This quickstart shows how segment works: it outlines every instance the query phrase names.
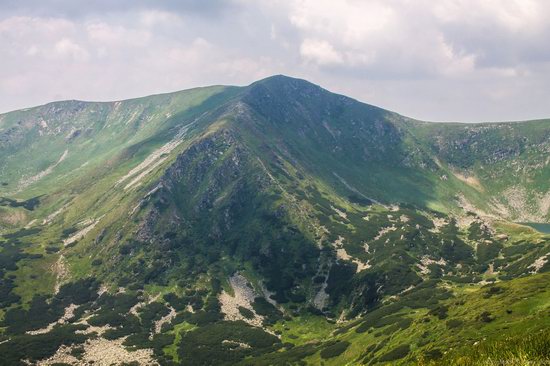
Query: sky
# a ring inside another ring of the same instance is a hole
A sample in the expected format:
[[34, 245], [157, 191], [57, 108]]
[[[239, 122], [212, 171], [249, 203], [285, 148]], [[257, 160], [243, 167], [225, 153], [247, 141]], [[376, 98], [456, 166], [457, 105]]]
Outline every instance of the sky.
[[244, 85], [273, 74], [283, 74], [306, 79], [330, 90], [421, 120], [474, 122], [550, 118], [550, 1], [540, 0], [170, 0], [0, 0], [0, 113], [59, 100], [118, 100], [215, 84]]

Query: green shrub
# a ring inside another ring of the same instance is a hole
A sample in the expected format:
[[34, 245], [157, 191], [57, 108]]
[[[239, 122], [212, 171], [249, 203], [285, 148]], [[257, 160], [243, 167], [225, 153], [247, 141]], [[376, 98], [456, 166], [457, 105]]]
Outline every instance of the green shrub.
[[443, 354], [440, 349], [436, 348], [435, 348], [425, 351], [423, 355], [424, 359], [429, 360], [435, 360], [440, 359], [443, 355]]
[[49, 298], [39, 295], [35, 295], [31, 301], [28, 311], [22, 307], [10, 308], [5, 314], [2, 325], [7, 327], [7, 332], [11, 334], [19, 334], [29, 330], [40, 329], [57, 320], [63, 313], [64, 307], [58, 302], [48, 303]]
[[75, 331], [84, 328], [80, 326], [68, 325], [66, 326], [58, 326], [48, 333], [30, 336], [26, 334], [14, 336], [8, 342], [0, 343], [0, 364], [7, 365], [18, 365], [23, 364], [21, 360], [35, 361], [49, 357], [53, 355], [61, 345], [83, 344], [88, 336], [81, 334], [76, 334]]
[[502, 287], [494, 285], [490, 285], [485, 291], [483, 295], [484, 298], [490, 298], [491, 296], [500, 294], [504, 292], [505, 291]]
[[397, 347], [386, 353], [379, 358], [379, 362], [384, 362], [397, 360], [403, 358], [409, 354], [410, 350], [410, 346], [408, 345], [401, 345]]
[[222, 316], [219, 314], [206, 312], [202, 310], [192, 313], [186, 313], [186, 317], [185, 320], [190, 323], [196, 325], [200, 327], [208, 324], [217, 322], [217, 321], [222, 319]]
[[79, 230], [75, 227], [69, 227], [71, 228], [64, 229], [62, 232], [61, 237], [65, 239], [66, 238], [67, 238], [78, 231]]
[[[191, 365], [233, 365], [247, 356], [259, 355], [265, 353], [274, 351], [282, 347], [280, 340], [275, 336], [265, 332], [261, 329], [252, 327], [241, 321], [235, 322], [224, 321], [211, 324], [208, 324], [197, 329], [186, 333], [182, 336], [180, 346], [178, 352], [182, 364]], [[246, 344], [248, 347], [241, 347], [240, 344]]]
[[48, 246], [45, 248], [46, 252], [46, 253], [51, 254], [59, 252], [61, 248], [60, 247], [52, 246]]
[[490, 312], [486, 311], [484, 311], [478, 316], [478, 320], [479, 320], [486, 323], [492, 322], [495, 319]]
[[448, 307], [444, 305], [440, 305], [438, 306], [437, 306], [428, 312], [429, 315], [433, 315], [438, 317], [438, 318], [442, 320], [447, 318]]
[[267, 324], [273, 324], [282, 318], [282, 313], [274, 306], [270, 303], [263, 297], [256, 297], [253, 301], [252, 306], [255, 312], [259, 315], [264, 316], [265, 320]]
[[373, 326], [376, 328], [380, 328], [389, 325], [400, 322], [400, 321], [407, 320], [398, 315], [391, 315], [393, 316], [389, 316], [381, 318], [374, 322]]
[[349, 347], [350, 343], [346, 341], [336, 341], [336, 342], [328, 346], [321, 350], [320, 354], [321, 358], [326, 359], [333, 358], [338, 356], [344, 352], [345, 352], [348, 347]]
[[177, 311], [181, 311], [185, 309], [189, 303], [189, 297], [183, 296], [185, 297], [179, 297], [173, 293], [168, 293], [163, 296], [163, 299], [167, 302]]
[[463, 322], [462, 320], [458, 319], [451, 319], [446, 322], [446, 325], [449, 330], [450, 329], [456, 328], [462, 326]]
[[55, 296], [55, 298], [61, 300], [64, 305], [68, 305], [72, 303], [78, 305], [88, 303], [94, 300], [98, 297], [97, 292], [99, 287], [99, 283], [93, 278], [87, 278], [63, 285]]
[[254, 313], [250, 310], [241, 306], [239, 306], [238, 310], [243, 317], [247, 319], [253, 319], [254, 317]]

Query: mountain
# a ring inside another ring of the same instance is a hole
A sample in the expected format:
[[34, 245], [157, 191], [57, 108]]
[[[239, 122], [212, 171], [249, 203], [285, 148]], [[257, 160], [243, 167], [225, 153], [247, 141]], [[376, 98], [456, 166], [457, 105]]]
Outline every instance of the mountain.
[[479, 364], [499, 356], [516, 363], [548, 361], [550, 313], [550, 120], [472, 124], [421, 122], [327, 91], [307, 81], [275, 75], [245, 87], [215, 86], [110, 103], [65, 101], [0, 115], [0, 249], [0, 364], [183, 364], [187, 365], [384, 364], [458, 365]]

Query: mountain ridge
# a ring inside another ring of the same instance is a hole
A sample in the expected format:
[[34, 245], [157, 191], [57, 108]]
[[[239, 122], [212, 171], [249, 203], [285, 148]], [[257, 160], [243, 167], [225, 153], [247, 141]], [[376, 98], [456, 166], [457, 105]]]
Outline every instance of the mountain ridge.
[[[110, 104], [122, 102], [138, 101], [148, 98], [162, 97], [209, 88], [234, 88], [245, 89], [252, 86], [278, 79], [285, 80], [292, 80], [304, 82], [325, 90], [327, 90], [317, 84], [298, 77], [288, 76], [284, 74], [276, 74], [253, 82], [251, 84], [243, 86], [236, 86], [227, 84], [215, 84], [204, 86], [199, 86], [168, 92], [164, 92], [149, 94], [142, 96], [111, 100], [102, 101], [94, 100], [68, 99], [48, 102], [41, 104], [28, 107], [8, 111], [0, 113], [0, 116], [20, 111], [27, 112], [39, 108], [57, 104], [75, 103], [96, 104]], [[332, 92], [332, 94], [338, 95], [363, 104], [405, 117], [409, 120], [424, 123], [433, 123], [453, 125], [470, 125], [493, 124], [512, 124], [530, 122], [548, 121], [548, 118], [543, 118], [519, 120], [497, 121], [499, 120], [487, 121], [457, 122], [452, 121], [444, 122], [434, 120], [430, 121], [417, 118], [408, 117], [397, 112], [374, 105], [346, 95]]]

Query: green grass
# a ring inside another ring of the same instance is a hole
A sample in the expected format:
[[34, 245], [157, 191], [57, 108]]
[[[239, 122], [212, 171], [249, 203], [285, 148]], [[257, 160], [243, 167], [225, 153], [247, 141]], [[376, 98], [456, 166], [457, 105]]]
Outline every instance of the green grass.
[[420, 366], [436, 366], [440, 365], [459, 366], [479, 365], [480, 366], [496, 366], [505, 364], [513, 366], [536, 365], [542, 365], [550, 362], [550, 332], [547, 329], [532, 333], [520, 336], [507, 336], [500, 340], [479, 342], [470, 347], [451, 352], [443, 357], [440, 361], [420, 359], [417, 364]]
[[169, 334], [175, 334], [174, 342], [170, 345], [164, 348], [164, 353], [170, 357], [176, 362], [179, 362], [178, 348], [181, 341], [182, 333], [188, 332], [198, 328], [194, 325], [190, 324], [186, 322], [174, 325], [174, 329], [169, 332]]
[[297, 345], [302, 345], [313, 341], [317, 341], [328, 338], [334, 329], [334, 324], [329, 323], [322, 317], [310, 315], [304, 315], [299, 317], [288, 320], [278, 322], [271, 328], [275, 331], [281, 332], [281, 339], [284, 343], [288, 342]]

